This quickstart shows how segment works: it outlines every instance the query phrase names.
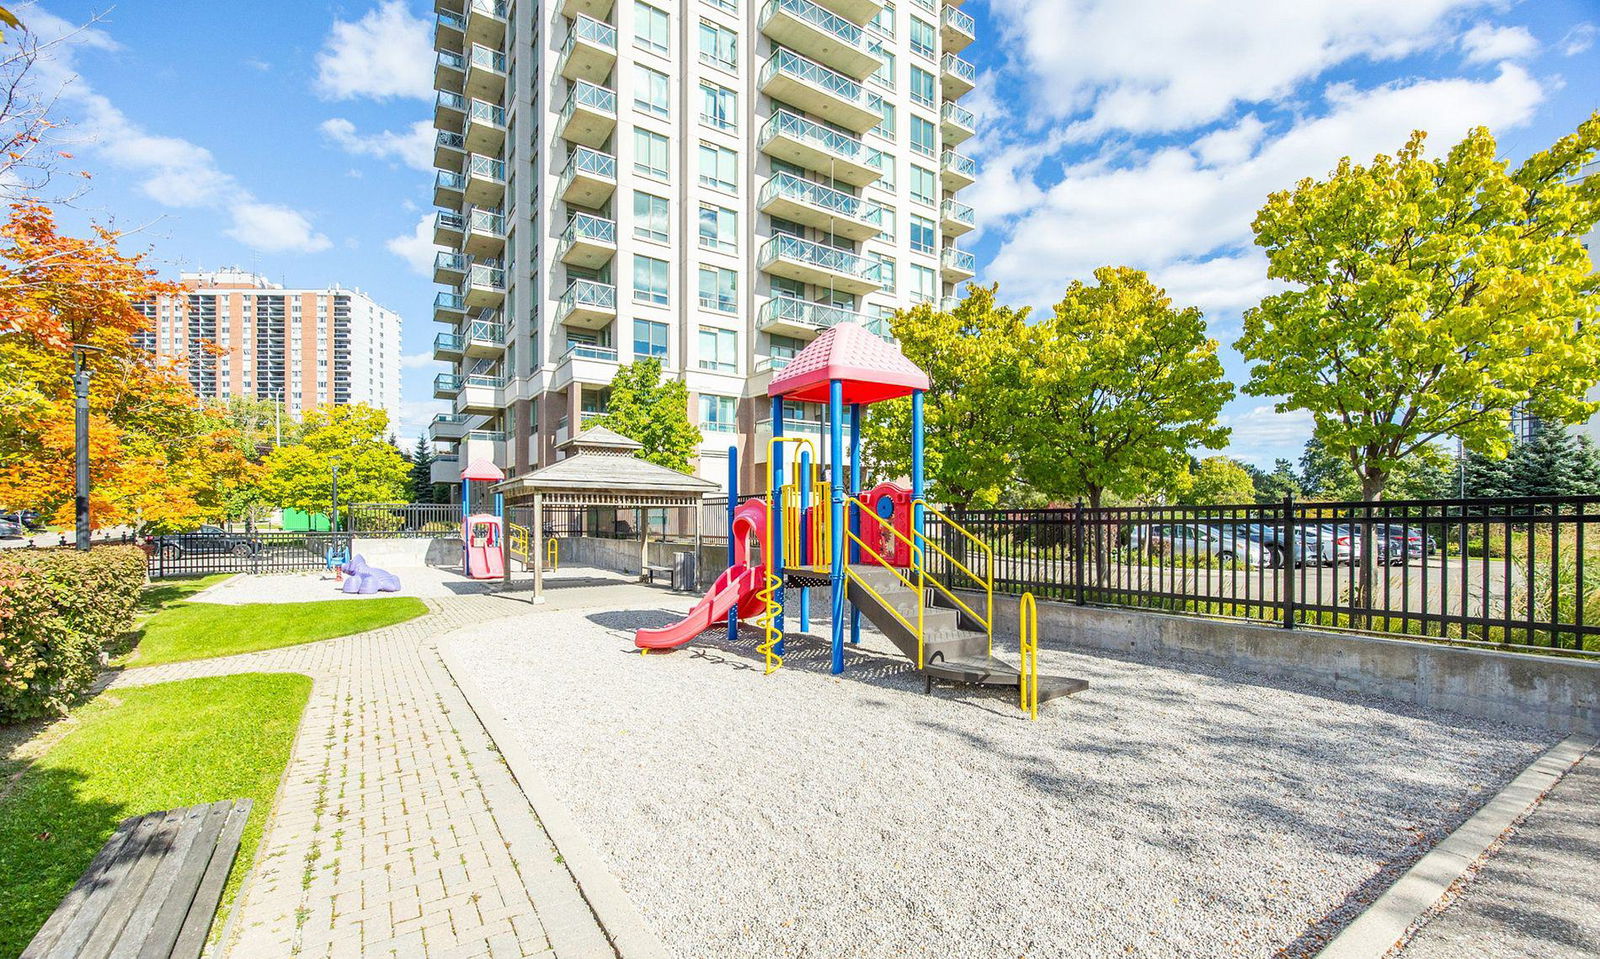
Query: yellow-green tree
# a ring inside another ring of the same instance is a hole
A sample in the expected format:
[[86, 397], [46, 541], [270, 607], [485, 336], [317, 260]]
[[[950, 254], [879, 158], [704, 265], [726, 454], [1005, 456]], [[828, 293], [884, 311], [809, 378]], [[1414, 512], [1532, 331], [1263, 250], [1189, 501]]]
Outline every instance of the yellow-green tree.
[[1172, 485], [1172, 494], [1175, 502], [1190, 505], [1205, 506], [1246, 504], [1254, 501], [1255, 483], [1249, 471], [1238, 462], [1226, 456], [1217, 455], [1202, 459], [1195, 468], [1189, 469], [1187, 465], [1177, 476]]
[[[970, 287], [967, 294], [952, 312], [942, 312], [927, 303], [896, 313], [890, 324], [905, 356], [929, 374], [930, 386], [924, 397], [925, 463], [928, 495], [932, 500], [962, 508], [991, 508], [1017, 479], [1013, 416], [1019, 355], [1027, 309], [1016, 310], [996, 304], [997, 287]], [[909, 398], [867, 406], [863, 435], [865, 462], [875, 478], [886, 479], [909, 476], [911, 464], [911, 419]]]
[[407, 498], [410, 466], [398, 450], [388, 439], [389, 425], [386, 411], [356, 403], [348, 406], [319, 407], [305, 414], [300, 443], [277, 448], [265, 458], [260, 486], [263, 501], [281, 508], [294, 508], [310, 513], [331, 512], [333, 468], [337, 462], [340, 503], [397, 502]]
[[1271, 196], [1253, 223], [1257, 244], [1267, 251], [1270, 276], [1290, 286], [1246, 313], [1238, 349], [1254, 364], [1246, 392], [1281, 397], [1277, 409], [1310, 411], [1321, 447], [1350, 464], [1366, 500], [1380, 500], [1397, 470], [1441, 437], [1459, 437], [1468, 451], [1502, 457], [1510, 440], [1509, 417], [1518, 408], [1550, 421], [1575, 421], [1596, 409], [1583, 396], [1600, 378], [1600, 287], [1580, 240], [1600, 218], [1600, 177], [1577, 180], [1579, 170], [1600, 149], [1600, 113], [1512, 170], [1487, 129], [1477, 128], [1441, 158], [1427, 156], [1420, 131], [1393, 157], [1380, 155], [1364, 167], [1345, 157], [1327, 180], [1308, 179]]
[[685, 473], [692, 472], [691, 457], [697, 453], [701, 440], [701, 432], [689, 421], [687, 388], [682, 380], [663, 379], [659, 358], [645, 358], [618, 369], [611, 384], [606, 414], [598, 423], [642, 444], [639, 458]]

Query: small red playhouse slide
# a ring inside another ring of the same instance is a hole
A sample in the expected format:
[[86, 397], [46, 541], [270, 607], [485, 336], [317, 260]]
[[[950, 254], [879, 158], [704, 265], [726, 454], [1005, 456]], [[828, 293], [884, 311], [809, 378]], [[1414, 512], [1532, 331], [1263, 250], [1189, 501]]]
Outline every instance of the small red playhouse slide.
[[[737, 610], [740, 619], [759, 615], [764, 605], [758, 598], [767, 573], [765, 565], [750, 566], [743, 562], [736, 562], [721, 574], [703, 599], [678, 623], [657, 629], [641, 629], [636, 632], [635, 643], [641, 650], [678, 648], [725, 619], [730, 610]], [[752, 539], [759, 555], [764, 552], [764, 539], [767, 522], [767, 504], [761, 500], [750, 500], [737, 509], [731, 534], [736, 539], [736, 556], [747, 557]]]

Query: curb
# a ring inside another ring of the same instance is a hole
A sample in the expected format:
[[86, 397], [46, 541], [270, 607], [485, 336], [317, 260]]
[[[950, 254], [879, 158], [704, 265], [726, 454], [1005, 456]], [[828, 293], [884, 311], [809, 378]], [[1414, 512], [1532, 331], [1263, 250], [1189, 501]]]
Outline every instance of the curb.
[[1454, 885], [1469, 878], [1475, 868], [1513, 827], [1534, 810], [1550, 790], [1598, 743], [1594, 738], [1574, 735], [1551, 747], [1498, 792], [1481, 809], [1425, 855], [1318, 953], [1316, 959], [1382, 959], [1395, 950], [1435, 909]]
[[513, 778], [558, 853], [566, 869], [619, 959], [671, 959], [672, 955], [656, 935], [575, 822], [563, 803], [554, 795], [510, 729], [504, 717], [478, 707], [484, 700], [480, 686], [463, 670], [454, 645], [442, 637], [437, 643], [438, 653], [452, 679], [505, 762]]

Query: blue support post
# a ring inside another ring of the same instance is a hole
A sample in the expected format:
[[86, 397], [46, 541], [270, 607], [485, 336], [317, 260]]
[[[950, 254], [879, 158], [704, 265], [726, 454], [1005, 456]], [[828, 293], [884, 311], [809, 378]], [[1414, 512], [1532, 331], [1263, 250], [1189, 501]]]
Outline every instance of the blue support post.
[[[861, 404], [850, 404], [850, 447], [851, 527], [853, 533], [859, 538], [861, 526], [860, 507], [861, 483], [860, 449], [861, 427]], [[852, 603], [850, 621], [850, 643], [855, 645], [860, 643], [860, 612], [858, 607]], [[860, 547], [852, 541], [851, 550], [852, 562], [860, 562]]]
[[841, 428], [843, 393], [841, 381], [830, 381], [829, 414], [831, 518], [831, 608], [832, 674], [843, 673], [844, 586], [845, 494], [842, 470], [843, 450], [843, 438]]
[[467, 524], [467, 518], [471, 515], [470, 506], [470, 493], [471, 481], [463, 478], [461, 482], [462, 518], [461, 530], [462, 544], [462, 559], [461, 559], [463, 574], [470, 576], [468, 539], [469, 531]]
[[[731, 570], [737, 560], [734, 532], [735, 514], [737, 509], [738, 489], [738, 452], [736, 446], [730, 446], [728, 458], [727, 511], [727, 548], [728, 566]], [[738, 610], [736, 606], [729, 611], [727, 618], [727, 639], [730, 644], [738, 639]]]
[[[917, 390], [912, 395], [912, 493], [914, 501], [920, 501], [925, 496], [924, 449], [924, 420], [923, 391]], [[917, 505], [913, 511], [913, 542], [922, 543], [924, 526], [922, 505]]]
[[[811, 488], [811, 471], [810, 454], [808, 450], [802, 450], [799, 459], [797, 485], [799, 489], [800, 529], [800, 543], [797, 544], [802, 563], [809, 565], [813, 564], [813, 558], [809, 556], [807, 548], [811, 540], [808, 527], [807, 519]], [[801, 587], [800, 592], [799, 628], [801, 632], [808, 632], [810, 628], [809, 601], [809, 588]]]
[[493, 504], [494, 515], [498, 517], [504, 517], [504, 500], [503, 493], [497, 491], [494, 493]]
[[[770, 534], [772, 538], [773, 572], [778, 578], [779, 585], [775, 591], [774, 600], [779, 605], [775, 625], [781, 636], [785, 629], [785, 618], [783, 608], [785, 593], [782, 583], [784, 578], [783, 549], [783, 507], [781, 491], [783, 486], [783, 444], [771, 444], [768, 449], [771, 462], [772, 487], [769, 492], [771, 507], [769, 518]], [[772, 398], [772, 434], [774, 438], [782, 438], [782, 416], [783, 400], [781, 396]], [[780, 657], [784, 651], [784, 642], [781, 638], [775, 648]]]

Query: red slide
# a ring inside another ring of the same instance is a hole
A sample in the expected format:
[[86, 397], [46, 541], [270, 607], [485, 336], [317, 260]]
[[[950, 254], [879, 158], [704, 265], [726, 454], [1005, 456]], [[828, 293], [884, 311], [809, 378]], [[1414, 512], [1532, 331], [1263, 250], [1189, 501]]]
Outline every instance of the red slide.
[[672, 649], [682, 646], [719, 623], [724, 623], [730, 610], [738, 609], [740, 617], [744, 618], [759, 612], [761, 605], [756, 599], [765, 576], [765, 566], [753, 568], [740, 563], [723, 572], [706, 596], [678, 623], [658, 629], [640, 629], [636, 631], [635, 645], [642, 649]]

